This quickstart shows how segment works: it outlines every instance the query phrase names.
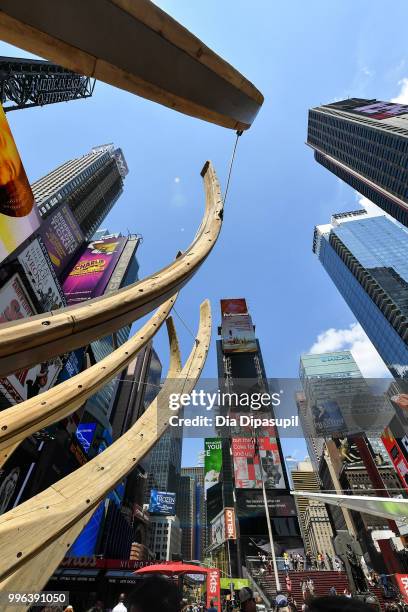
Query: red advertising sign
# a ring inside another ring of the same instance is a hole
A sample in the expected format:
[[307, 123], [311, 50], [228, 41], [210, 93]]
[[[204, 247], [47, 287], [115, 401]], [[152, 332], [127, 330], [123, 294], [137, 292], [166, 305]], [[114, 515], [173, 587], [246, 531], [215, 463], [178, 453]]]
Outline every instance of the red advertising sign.
[[405, 490], [408, 491], [408, 462], [405, 457], [403, 452], [394, 436], [389, 428], [386, 428], [381, 438], [382, 441], [387, 451], [403, 485]]
[[246, 300], [243, 298], [239, 298], [235, 299], [221, 299], [221, 311], [222, 317], [232, 315], [237, 315], [248, 314], [248, 308], [247, 310]]
[[220, 591], [220, 573], [219, 569], [215, 568], [210, 568], [207, 573], [207, 608], [210, 608], [212, 606], [216, 608], [218, 612], [222, 611], [221, 610]]
[[268, 437], [258, 438], [259, 453], [255, 453], [255, 444], [253, 438], [238, 437], [232, 439], [232, 452], [233, 456], [235, 485], [238, 488], [262, 488], [262, 478], [267, 489], [276, 489], [285, 488], [285, 484], [277, 442], [274, 437]]
[[408, 603], [408, 574], [395, 574], [395, 577], [400, 591], [405, 603]]
[[69, 305], [75, 304], [92, 298], [102, 296], [114, 270], [119, 260], [127, 241], [127, 237], [114, 237], [110, 236], [90, 243], [67, 277], [63, 285], [63, 289]]
[[233, 508], [224, 508], [225, 516], [225, 524], [226, 538], [236, 540], [236, 529], [235, 512]]

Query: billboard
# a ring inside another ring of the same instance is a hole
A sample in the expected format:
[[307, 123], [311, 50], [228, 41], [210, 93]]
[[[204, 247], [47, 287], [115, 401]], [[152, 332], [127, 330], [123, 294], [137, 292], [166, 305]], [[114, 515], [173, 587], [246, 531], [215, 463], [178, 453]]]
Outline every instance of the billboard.
[[209, 488], [210, 488], [219, 482], [222, 465], [222, 442], [220, 438], [205, 438], [204, 443], [204, 484], [205, 494]]
[[336, 401], [328, 399], [329, 400], [316, 400], [316, 403], [311, 407], [314, 430], [314, 435], [317, 437], [329, 437], [335, 434], [340, 434], [346, 431], [346, 425], [340, 407]]
[[50, 260], [46, 249], [40, 238], [36, 238], [18, 255], [18, 260], [24, 270], [26, 277], [38, 300], [41, 312], [46, 312], [60, 308], [66, 305], [66, 301], [62, 289], [59, 284], [53, 267]]
[[46, 219], [42, 223], [38, 232], [48, 253], [57, 275], [59, 279], [65, 269], [84, 242], [84, 236], [75, 218], [68, 205], [64, 204]]
[[63, 284], [63, 289], [69, 305], [78, 303], [96, 297], [103, 295], [110, 278], [127, 242], [127, 237], [105, 237], [100, 240], [89, 243], [86, 249], [72, 269]]
[[221, 299], [221, 313], [222, 317], [233, 315], [245, 315], [249, 313], [247, 308], [246, 301], [244, 298], [239, 298], [235, 299]]
[[408, 114], [408, 107], [407, 105], [389, 102], [383, 102], [379, 101], [374, 103], [354, 108], [352, 112], [357, 112], [361, 114], [367, 115], [372, 118], [378, 120], [386, 119], [403, 114]]
[[75, 434], [83, 449], [87, 453], [88, 453], [93, 441], [96, 429], [97, 424], [94, 422], [90, 422], [88, 423], [80, 423], [77, 429]]
[[221, 330], [222, 340], [222, 348], [225, 353], [252, 352], [257, 352], [257, 345], [255, 337], [254, 329], [250, 315], [246, 314], [247, 315], [235, 315], [227, 317], [223, 317]]
[[[32, 367], [23, 369], [6, 377], [0, 379], [0, 388], [11, 404], [15, 404], [35, 396], [44, 391], [48, 390], [54, 383], [63, 365], [60, 358], [54, 358], [54, 359]], [[18, 274], [14, 274], [9, 280], [0, 290], [0, 322], [7, 322], [31, 316], [37, 314], [26, 292]]]
[[405, 490], [408, 491], [408, 462], [404, 455], [403, 451], [399, 445], [399, 441], [397, 441], [388, 426], [384, 431], [381, 439], [388, 453], [394, 467], [397, 472]]
[[236, 540], [236, 524], [234, 508], [225, 508], [215, 517], [210, 521], [211, 527], [211, 544], [221, 544], [228, 539]]
[[159, 515], [167, 515], [171, 516], [175, 515], [175, 506], [176, 494], [171, 492], [167, 492], [159, 491], [156, 489], [152, 489], [150, 494], [149, 513]]
[[2, 261], [39, 228], [41, 219], [35, 203], [33, 194], [2, 106], [0, 105], [0, 262]]
[[[237, 513], [239, 518], [259, 516], [264, 518], [265, 514], [265, 505], [262, 491], [252, 491], [238, 490], [236, 493], [236, 503]], [[277, 495], [267, 491], [267, 503], [270, 517], [282, 517], [297, 516], [296, 507], [293, 497], [289, 495]]]
[[408, 574], [395, 574], [395, 577], [400, 591], [402, 596], [405, 603], [408, 603]]
[[210, 608], [212, 603], [215, 608], [216, 608], [217, 612], [221, 612], [220, 585], [220, 570], [217, 568], [210, 568], [207, 572], [207, 591], [206, 604], [207, 608]]
[[258, 438], [259, 453], [255, 452], [254, 438], [237, 437], [232, 439], [232, 449], [234, 468], [235, 487], [257, 489], [262, 488], [262, 478], [266, 489], [278, 489], [285, 488], [285, 482], [276, 438], [272, 437], [266, 437]]

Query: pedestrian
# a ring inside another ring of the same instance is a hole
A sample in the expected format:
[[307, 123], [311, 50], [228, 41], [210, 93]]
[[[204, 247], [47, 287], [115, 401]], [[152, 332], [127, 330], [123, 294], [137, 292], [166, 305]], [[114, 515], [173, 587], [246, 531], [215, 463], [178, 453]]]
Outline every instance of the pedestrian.
[[295, 599], [294, 599], [292, 595], [291, 595], [289, 596], [288, 597], [288, 604], [289, 612], [297, 612], [297, 603]]
[[297, 555], [294, 555], [293, 558], [293, 568], [296, 572], [298, 569], [298, 559]]
[[311, 555], [309, 551], [307, 551], [305, 557], [305, 569], [306, 571], [310, 569], [311, 569]]
[[72, 605], [68, 605], [64, 610], [64, 612], [74, 612], [74, 609]]
[[301, 586], [302, 596], [302, 597], [305, 602], [307, 591], [307, 584], [306, 580], [302, 580], [300, 586]]
[[103, 601], [99, 600], [98, 599], [95, 603], [87, 612], [104, 612], [104, 606]]
[[300, 554], [299, 557], [299, 571], [303, 571], [304, 567], [304, 559], [303, 555]]
[[286, 588], [288, 595], [290, 595], [292, 591], [292, 582], [290, 577], [288, 573], [287, 573], [285, 578]]
[[276, 609], [282, 612], [285, 610], [285, 612], [286, 612], [288, 604], [288, 600], [286, 596], [280, 591], [278, 589], [277, 594], [275, 600], [275, 605]]
[[352, 596], [352, 595], [348, 588], [346, 587], [343, 592], [344, 597], [351, 598]]
[[284, 569], [286, 571], [288, 571], [290, 567], [289, 562], [289, 556], [287, 552], [285, 552], [283, 553]]
[[117, 605], [113, 608], [112, 612], [127, 612], [127, 608], [124, 604], [126, 597], [124, 593], [121, 593], [119, 596], [119, 600]]
[[269, 559], [268, 564], [268, 575], [271, 576], [272, 576], [273, 570], [273, 564], [272, 559]]
[[217, 612], [217, 608], [214, 605], [214, 604], [213, 600], [210, 600], [210, 606], [207, 610], [207, 612]]
[[292, 570], [294, 569], [294, 555], [291, 553], [290, 552], [289, 559], [289, 567], [290, 565], [289, 569]]
[[329, 595], [332, 596], [336, 596], [337, 594], [336, 587], [335, 589], [334, 585], [330, 588], [329, 593]]
[[239, 598], [241, 606], [241, 612], [256, 612], [256, 605], [252, 589], [248, 587], [243, 587], [239, 592]]
[[314, 588], [314, 583], [313, 579], [309, 577], [307, 580], [307, 587], [311, 595], [314, 596], [315, 586]]

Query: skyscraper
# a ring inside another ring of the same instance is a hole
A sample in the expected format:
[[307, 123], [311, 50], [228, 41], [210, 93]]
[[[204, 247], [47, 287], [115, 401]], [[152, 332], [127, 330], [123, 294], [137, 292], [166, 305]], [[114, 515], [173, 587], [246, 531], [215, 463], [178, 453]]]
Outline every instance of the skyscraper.
[[403, 224], [408, 226], [408, 105], [353, 98], [313, 108], [309, 112], [308, 134], [307, 143], [314, 149], [316, 161], [321, 164]]
[[73, 159], [66, 162], [31, 185], [37, 206], [42, 218], [46, 219], [57, 209], [65, 203], [69, 206], [86, 239], [90, 240], [123, 191], [123, 180], [128, 172], [127, 165], [121, 149], [117, 148], [112, 144], [96, 146], [88, 153], [78, 158]]
[[181, 469], [182, 443], [182, 438], [175, 435], [171, 429], [164, 433], [148, 455], [149, 465], [149, 472], [146, 490], [145, 503], [149, 503], [151, 489], [159, 489], [160, 491], [175, 492], [177, 495], [178, 485]]
[[[193, 527], [193, 559], [202, 559], [207, 545], [207, 531], [206, 527], [207, 521], [204, 488], [204, 467], [200, 466], [195, 466], [193, 467], [185, 467], [181, 468], [181, 477], [188, 477], [192, 479], [194, 484], [194, 503], [191, 504], [194, 506]], [[180, 507], [181, 503], [177, 506]], [[177, 512], [179, 515], [179, 510]]]
[[333, 215], [330, 224], [318, 226], [314, 230], [313, 250], [354, 314], [394, 377], [399, 378], [408, 378], [408, 234], [408, 230], [390, 220], [385, 216], [368, 216], [364, 210]]

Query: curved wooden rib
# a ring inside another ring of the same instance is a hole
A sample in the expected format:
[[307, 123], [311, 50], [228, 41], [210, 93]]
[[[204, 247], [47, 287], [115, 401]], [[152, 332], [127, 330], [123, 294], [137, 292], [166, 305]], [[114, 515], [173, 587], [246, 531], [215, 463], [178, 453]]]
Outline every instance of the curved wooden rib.
[[249, 128], [263, 102], [263, 96], [247, 79], [157, 6], [147, 0], [46, 0], [31, 2], [25, 0], [0, 0], [0, 37], [4, 40], [79, 73], [87, 75], [189, 115], [209, 121], [228, 128], [243, 130]]
[[[62, 559], [66, 550], [73, 543], [62, 538], [66, 533], [94, 509], [106, 496], [132, 469], [157, 441], [167, 428], [170, 415], [175, 413], [169, 410], [169, 397], [171, 393], [191, 393], [202, 370], [208, 351], [211, 332], [211, 315], [209, 303], [207, 299], [200, 307], [200, 324], [195, 344], [184, 367], [175, 379], [167, 379], [159, 394], [135, 425], [117, 441], [91, 461], [38, 495], [0, 517], [0, 538], [2, 553], [0, 557], [0, 589], [5, 590], [21, 590], [28, 587], [27, 582], [17, 580], [18, 575], [25, 576], [25, 580], [29, 580], [30, 591], [41, 590], [58, 562]], [[35, 582], [29, 572], [22, 569], [36, 563], [37, 556], [47, 548], [52, 551], [50, 563], [42, 574]], [[50, 545], [58, 546], [59, 554]]]
[[[178, 296], [174, 296], [164, 303], [142, 328], [133, 335], [130, 339], [109, 355], [88, 369], [43, 393], [0, 412], [0, 451], [7, 449], [13, 451], [15, 445], [33, 433], [62, 419], [76, 411], [94, 393], [113, 379], [136, 355], [140, 349], [150, 341], [166, 319]], [[168, 323], [169, 328], [172, 332], [171, 341], [173, 351], [177, 339], [172, 324]], [[172, 367], [177, 369], [180, 357], [177, 353], [170, 362]]]
[[170, 379], [176, 376], [180, 373], [182, 369], [182, 365], [178, 339], [175, 327], [173, 318], [170, 316], [166, 319], [166, 323], [169, 340], [170, 348], [170, 361], [168, 373], [167, 378]]
[[171, 264], [145, 279], [107, 296], [90, 300], [81, 305], [70, 307], [5, 324], [0, 325], [0, 375], [5, 375], [27, 366], [36, 364], [84, 345], [93, 340], [102, 337], [139, 318], [149, 312], [175, 294], [193, 275], [211, 251], [218, 237], [222, 225], [223, 205], [219, 184], [212, 164], [207, 161], [201, 173], [204, 180], [206, 200], [205, 214], [199, 231], [190, 247]]

